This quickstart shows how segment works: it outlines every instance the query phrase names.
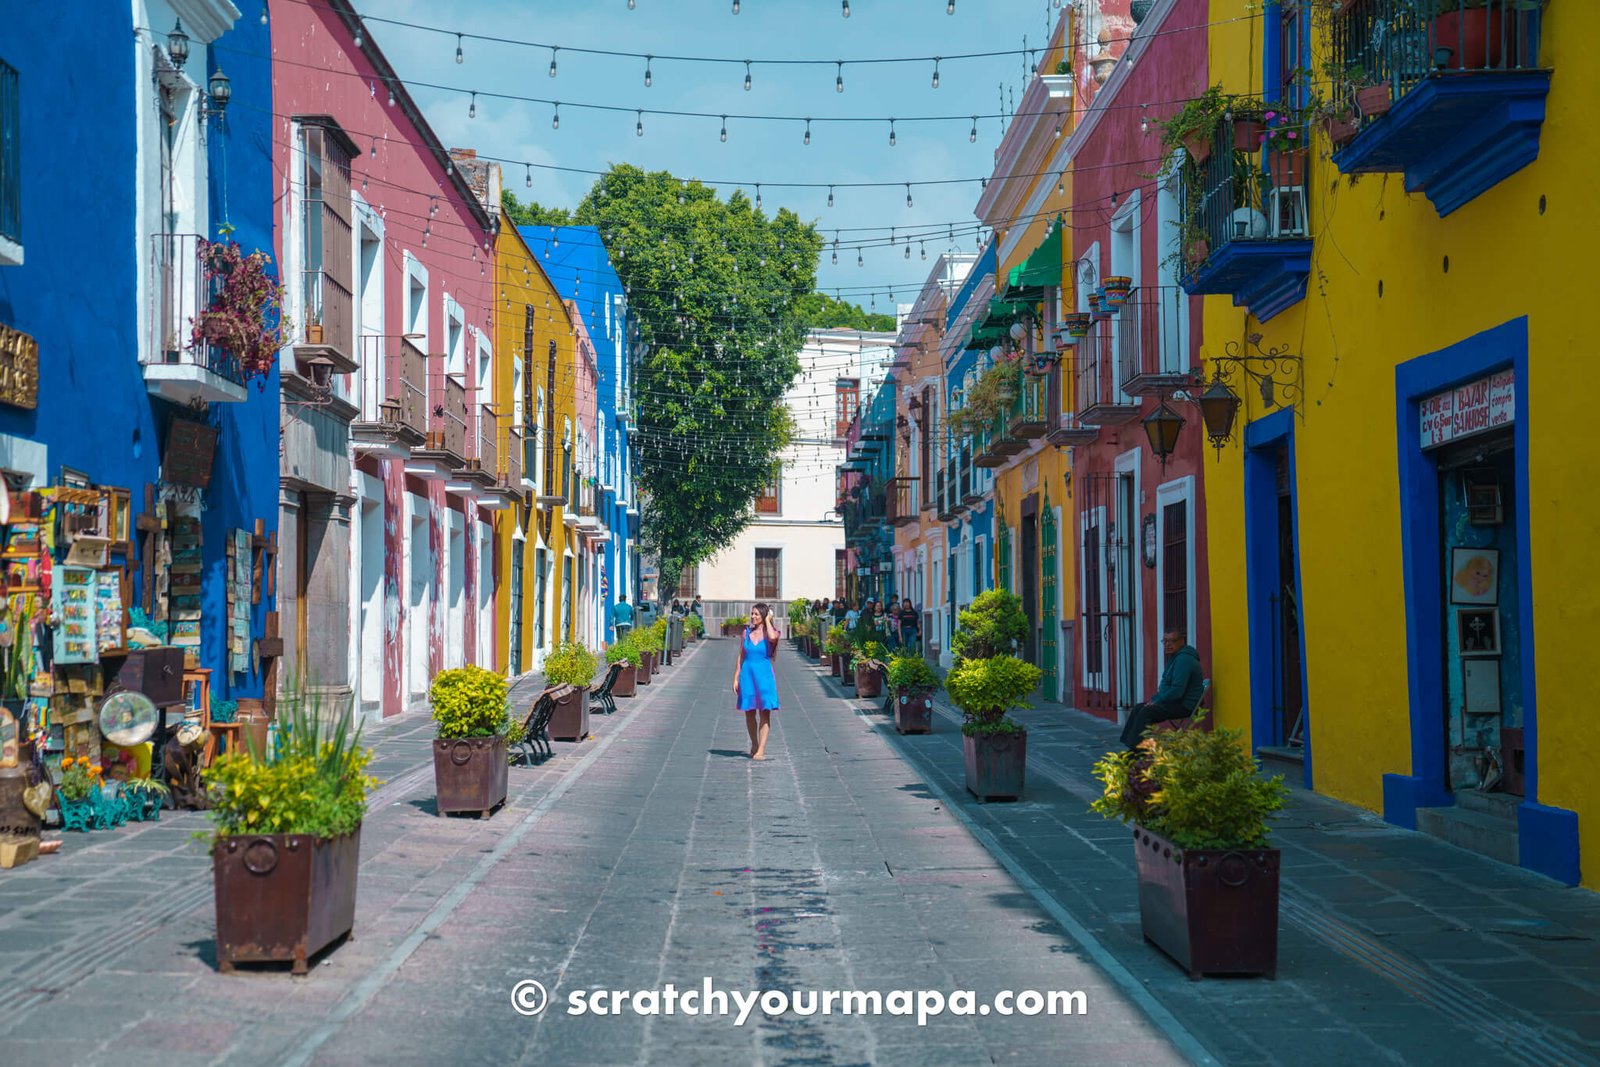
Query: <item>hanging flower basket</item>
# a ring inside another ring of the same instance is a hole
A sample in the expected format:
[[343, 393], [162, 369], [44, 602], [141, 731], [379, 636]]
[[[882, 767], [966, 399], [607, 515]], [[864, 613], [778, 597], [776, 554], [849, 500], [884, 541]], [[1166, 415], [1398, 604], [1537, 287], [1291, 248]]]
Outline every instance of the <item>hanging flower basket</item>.
[[1027, 372], [1034, 377], [1042, 377], [1047, 376], [1052, 368], [1058, 361], [1058, 356], [1053, 350], [1043, 349], [1034, 353], [1026, 368]]
[[1073, 341], [1087, 337], [1091, 327], [1091, 316], [1087, 313], [1073, 313], [1066, 316], [1065, 321], [1065, 327], [1067, 335]]
[[196, 346], [206, 345], [227, 351], [237, 359], [246, 379], [257, 378], [262, 389], [284, 343], [288, 325], [282, 313], [284, 290], [271, 271], [271, 257], [261, 250], [245, 256], [236, 242], [200, 242], [200, 262], [205, 272], [209, 301], [191, 322], [191, 343]]
[[1126, 302], [1131, 292], [1133, 285], [1132, 277], [1125, 276], [1106, 276], [1103, 288], [1102, 305], [1115, 309], [1121, 308]]

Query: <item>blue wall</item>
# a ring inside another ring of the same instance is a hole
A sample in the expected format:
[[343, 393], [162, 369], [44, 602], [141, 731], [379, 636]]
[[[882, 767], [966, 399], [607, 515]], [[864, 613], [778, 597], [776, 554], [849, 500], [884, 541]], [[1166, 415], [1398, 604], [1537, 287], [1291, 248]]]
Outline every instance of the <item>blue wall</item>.
[[[135, 43], [129, 4], [101, 1], [74, 15], [90, 32], [69, 33], [71, 47], [63, 47], [63, 21], [53, 4], [7, 4], [0, 56], [20, 71], [24, 266], [0, 268], [0, 320], [36, 337], [40, 350], [39, 405], [33, 412], [0, 406], [0, 433], [44, 443], [48, 449], [47, 481], [54, 483], [63, 465], [84, 472], [94, 484], [129, 488], [136, 516], [142, 509], [144, 486], [159, 479], [159, 460], [174, 408], [148, 394], [139, 362], [137, 279], [148, 270], [149, 238], [135, 235], [135, 114], [154, 106], [153, 87], [135, 77]], [[213, 697], [261, 695], [261, 679], [226, 671], [225, 539], [228, 531], [264, 519], [269, 532], [276, 528], [278, 481], [278, 381], [276, 372], [243, 403], [213, 405], [210, 417], [220, 436], [203, 514], [202, 665], [213, 668]], [[193, 43], [189, 70], [210, 72], [219, 58], [233, 86], [224, 130], [209, 130], [212, 226], [229, 218], [243, 250], [272, 249], [273, 191], [268, 28], [251, 12], [210, 50]], [[255, 609], [253, 634], [259, 635], [267, 599]]]

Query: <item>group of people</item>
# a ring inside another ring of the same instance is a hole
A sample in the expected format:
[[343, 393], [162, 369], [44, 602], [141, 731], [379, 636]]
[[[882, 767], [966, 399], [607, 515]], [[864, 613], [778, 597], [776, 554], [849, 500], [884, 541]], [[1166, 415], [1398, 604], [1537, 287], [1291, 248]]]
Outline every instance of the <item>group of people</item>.
[[841, 598], [815, 600], [810, 605], [812, 616], [830, 619], [830, 625], [843, 625], [851, 635], [861, 639], [872, 634], [890, 650], [920, 655], [922, 651], [921, 614], [909, 598], [890, 597], [883, 601], [870, 597], [857, 604], [848, 602]]

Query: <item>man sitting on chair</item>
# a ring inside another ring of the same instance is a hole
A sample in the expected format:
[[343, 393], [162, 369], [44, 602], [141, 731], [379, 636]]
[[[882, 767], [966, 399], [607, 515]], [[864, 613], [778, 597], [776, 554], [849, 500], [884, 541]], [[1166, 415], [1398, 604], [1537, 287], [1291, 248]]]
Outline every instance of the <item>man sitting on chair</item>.
[[1121, 741], [1130, 749], [1137, 747], [1149, 727], [1160, 722], [1191, 717], [1204, 694], [1204, 680], [1197, 650], [1186, 643], [1186, 633], [1182, 627], [1173, 627], [1163, 636], [1162, 641], [1166, 662], [1157, 690], [1148, 703], [1134, 705], [1122, 730]]

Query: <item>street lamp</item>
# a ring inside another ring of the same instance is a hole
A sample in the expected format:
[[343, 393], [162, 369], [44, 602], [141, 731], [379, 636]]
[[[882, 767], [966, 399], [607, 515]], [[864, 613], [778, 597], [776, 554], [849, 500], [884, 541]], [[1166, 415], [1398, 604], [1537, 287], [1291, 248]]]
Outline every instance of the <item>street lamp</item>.
[[183, 68], [190, 53], [190, 38], [181, 28], [181, 19], [176, 21], [174, 30], [167, 35], [167, 50], [170, 58], [175, 67]]
[[1163, 399], [1158, 407], [1143, 419], [1143, 425], [1152, 449], [1164, 468], [1167, 460], [1174, 451], [1184, 422], [1181, 416]]
[[220, 116], [225, 110], [231, 98], [231, 81], [219, 67], [211, 76], [208, 82], [209, 94], [212, 107], [210, 113]]
[[1199, 397], [1197, 401], [1209, 441], [1219, 454], [1226, 443], [1231, 437], [1233, 427], [1241, 400], [1222, 378], [1220, 366], [1215, 370], [1213, 379]]

